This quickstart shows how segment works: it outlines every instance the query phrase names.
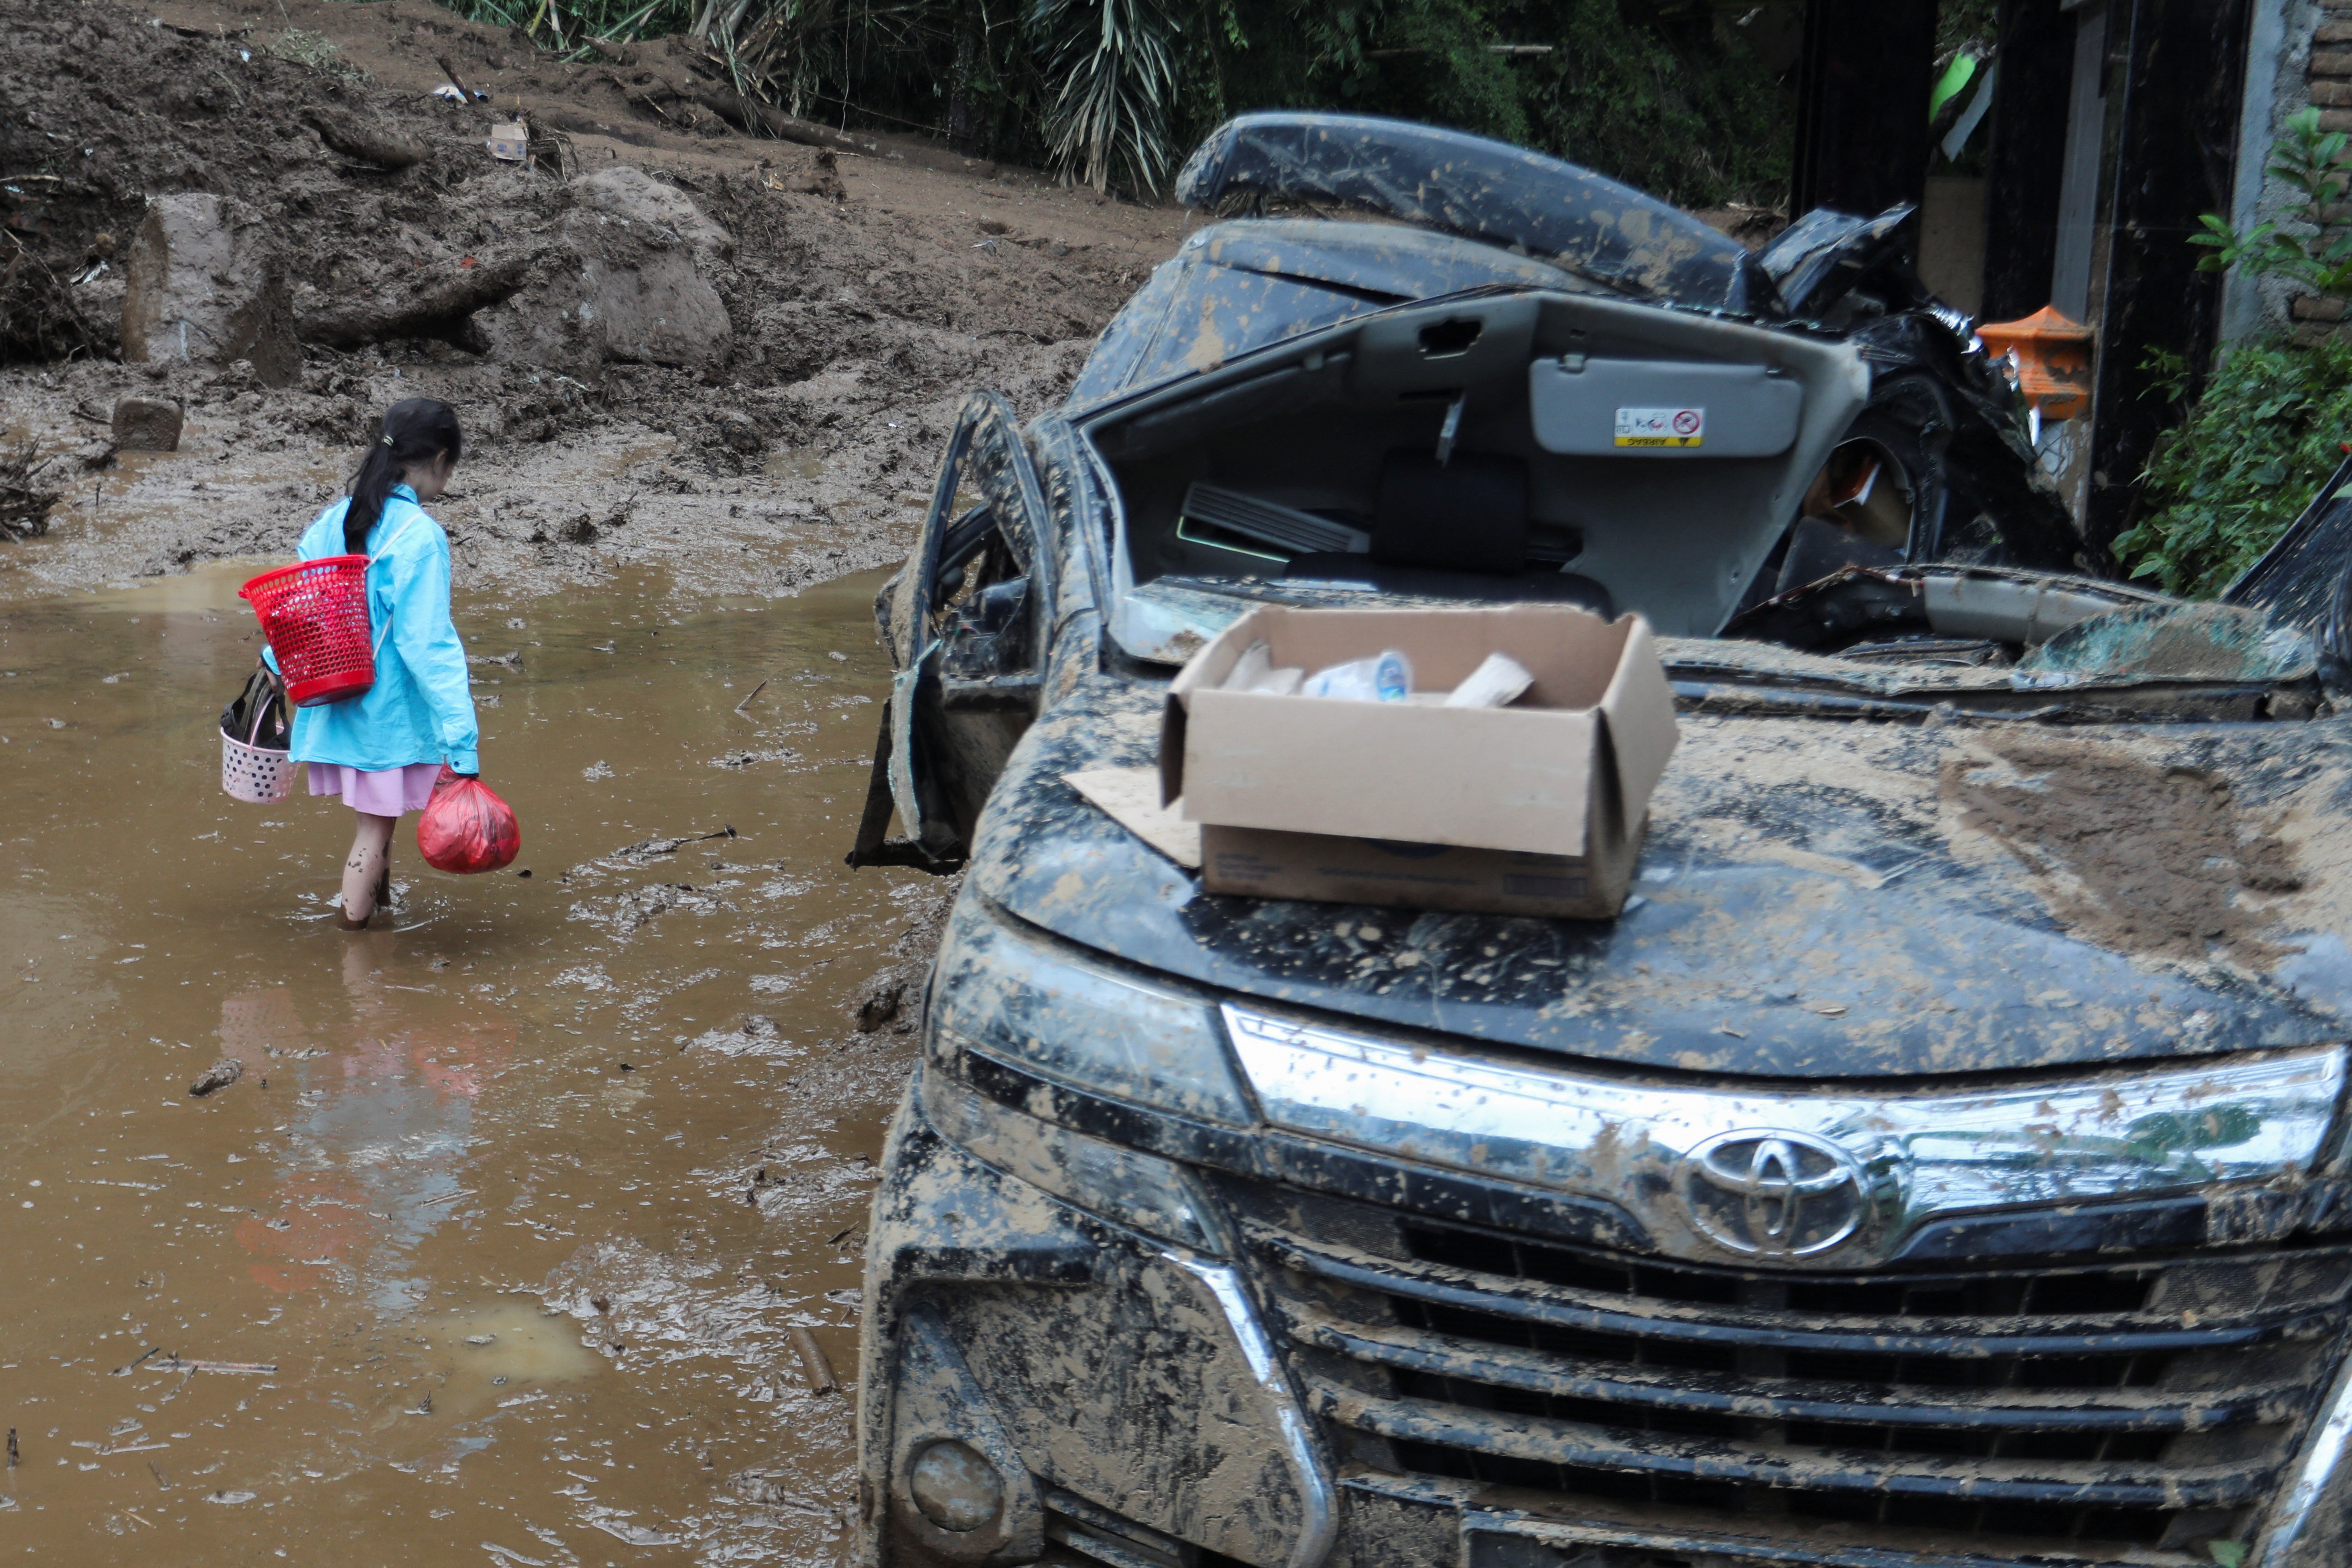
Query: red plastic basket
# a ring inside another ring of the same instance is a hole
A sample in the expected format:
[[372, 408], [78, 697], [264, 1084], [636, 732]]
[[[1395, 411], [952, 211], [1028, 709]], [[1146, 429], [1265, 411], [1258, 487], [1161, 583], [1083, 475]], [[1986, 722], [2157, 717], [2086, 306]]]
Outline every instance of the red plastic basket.
[[252, 605], [280, 668], [289, 700], [301, 708], [356, 698], [373, 685], [373, 658], [364, 574], [369, 557], [347, 554], [315, 559], [260, 574], [244, 584], [238, 594]]

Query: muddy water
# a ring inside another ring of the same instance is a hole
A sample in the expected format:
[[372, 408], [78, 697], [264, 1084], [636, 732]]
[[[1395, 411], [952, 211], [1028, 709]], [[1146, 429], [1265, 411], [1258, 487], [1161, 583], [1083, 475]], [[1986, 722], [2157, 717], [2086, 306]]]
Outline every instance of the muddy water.
[[[422, 867], [410, 831], [394, 840], [400, 903], [385, 930], [341, 934], [331, 910], [351, 814], [330, 801], [242, 806], [218, 792], [215, 718], [253, 658], [249, 616], [232, 593], [250, 566], [0, 610], [0, 1423], [16, 1430], [16, 1464], [0, 1474], [0, 1558], [85, 1564], [827, 1563], [843, 1552], [851, 1447], [847, 1400], [811, 1391], [790, 1335], [806, 1327], [844, 1378], [854, 1370], [858, 1254], [872, 1160], [909, 1053], [905, 1034], [855, 1029], [855, 1005], [938, 890], [914, 873], [843, 870], [886, 672], [870, 629], [871, 575], [781, 600], [676, 607], [653, 580], [535, 603], [460, 598], [458, 623], [478, 662], [485, 775], [520, 811], [525, 847], [510, 872], [457, 879]], [[199, 1100], [189, 1084], [227, 1057], [244, 1078]]]

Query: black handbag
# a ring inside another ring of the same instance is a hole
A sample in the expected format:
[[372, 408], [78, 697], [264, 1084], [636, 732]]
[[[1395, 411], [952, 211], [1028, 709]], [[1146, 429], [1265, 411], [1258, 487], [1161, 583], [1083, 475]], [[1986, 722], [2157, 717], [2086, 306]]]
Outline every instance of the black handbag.
[[285, 752], [290, 745], [290, 726], [287, 716], [282, 682], [267, 665], [258, 663], [240, 692], [222, 711], [220, 729], [225, 735], [250, 747], [267, 751]]

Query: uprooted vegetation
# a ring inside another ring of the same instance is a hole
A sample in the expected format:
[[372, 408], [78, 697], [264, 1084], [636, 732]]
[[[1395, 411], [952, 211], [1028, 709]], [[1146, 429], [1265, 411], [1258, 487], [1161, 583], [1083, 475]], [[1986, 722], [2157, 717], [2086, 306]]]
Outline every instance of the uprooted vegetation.
[[52, 460], [39, 457], [37, 444], [27, 441], [0, 454], [0, 538], [21, 539], [47, 533], [48, 515], [62, 498], [62, 487], [54, 481]]

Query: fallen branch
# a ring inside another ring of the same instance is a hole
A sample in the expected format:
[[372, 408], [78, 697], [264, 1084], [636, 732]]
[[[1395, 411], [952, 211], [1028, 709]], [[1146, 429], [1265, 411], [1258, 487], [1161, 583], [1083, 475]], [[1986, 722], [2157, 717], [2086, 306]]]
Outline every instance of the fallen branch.
[[300, 319], [297, 333], [306, 341], [331, 347], [347, 347], [396, 337], [446, 337], [459, 330], [473, 311], [506, 300], [524, 287], [538, 253], [508, 257], [435, 279], [402, 298], [329, 309]]
[[185, 1359], [175, 1354], [163, 1360], [152, 1363], [148, 1370], [164, 1372], [205, 1372], [220, 1373], [273, 1374], [278, 1371], [278, 1363], [273, 1363]]
[[676, 100], [706, 109], [739, 129], [755, 134], [806, 145], [844, 151], [877, 159], [905, 161], [903, 153], [867, 137], [795, 118], [743, 95], [729, 86], [718, 83], [683, 84], [670, 78], [661, 78], [646, 91], [632, 94], [654, 108], [652, 93], [660, 92]]
[[732, 711], [739, 716], [743, 715], [744, 710], [760, 693], [769, 682], [763, 678], [742, 700], [734, 706]]

